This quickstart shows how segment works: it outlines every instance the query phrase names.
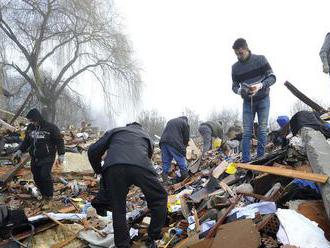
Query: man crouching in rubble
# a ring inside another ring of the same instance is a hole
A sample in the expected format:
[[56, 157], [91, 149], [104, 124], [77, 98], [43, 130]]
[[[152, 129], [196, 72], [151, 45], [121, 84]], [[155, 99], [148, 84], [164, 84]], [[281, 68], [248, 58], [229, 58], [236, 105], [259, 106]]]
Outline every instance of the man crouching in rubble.
[[[155, 240], [160, 239], [161, 229], [164, 226], [167, 214], [167, 193], [158, 180], [157, 175], [152, 166], [151, 159], [153, 152], [153, 144], [148, 134], [144, 131], [139, 123], [134, 122], [126, 125], [126, 127], [115, 128], [105, 133], [105, 135], [89, 148], [88, 153], [89, 160], [95, 172], [102, 175], [105, 191], [112, 196], [107, 197], [112, 199], [114, 236], [116, 247], [129, 247], [130, 238], [126, 220], [126, 199], [130, 186], [133, 185], [140, 187], [147, 201], [148, 207], [151, 211], [151, 222], [148, 229], [148, 238], [146, 244], [149, 247], [156, 247]], [[102, 156], [107, 152], [105, 157], [103, 166], [101, 166]]]
[[258, 134], [257, 157], [261, 157], [264, 156], [267, 139], [267, 129], [270, 105], [270, 97], [269, 99], [270, 86], [276, 82], [276, 78], [273, 73], [272, 69], [265, 56], [252, 54], [248, 47], [247, 43], [245, 39], [239, 38], [234, 43], [232, 48], [233, 48], [238, 60], [232, 67], [232, 88], [233, 92], [239, 95], [243, 98], [243, 126], [242, 149], [242, 162], [250, 162], [250, 149], [255, 115], [257, 112], [258, 118]]
[[28, 150], [31, 157], [31, 169], [34, 181], [40, 192], [43, 198], [44, 207], [50, 206], [50, 202], [53, 196], [53, 182], [51, 174], [52, 167], [54, 163], [57, 150], [58, 156], [58, 161], [61, 165], [64, 160], [65, 149], [64, 146], [64, 141], [57, 126], [44, 120], [40, 113], [37, 109], [31, 109], [26, 116], [30, 123], [27, 128], [24, 140], [19, 149], [14, 155], [14, 157], [19, 157]]
[[175, 118], [168, 121], [165, 128], [163, 132], [159, 143], [161, 150], [161, 155], [163, 167], [162, 177], [164, 185], [168, 185], [168, 174], [171, 168], [171, 163], [173, 159], [176, 161], [180, 169], [181, 177], [181, 181], [188, 177], [188, 172], [186, 158], [186, 148], [188, 145], [190, 134], [190, 127], [188, 123], [188, 118], [185, 116], [180, 116], [182, 117]]

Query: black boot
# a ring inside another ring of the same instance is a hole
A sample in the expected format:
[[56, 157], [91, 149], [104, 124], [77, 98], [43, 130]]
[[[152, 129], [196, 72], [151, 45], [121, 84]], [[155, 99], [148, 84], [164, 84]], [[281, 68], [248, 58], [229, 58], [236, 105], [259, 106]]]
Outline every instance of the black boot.
[[146, 247], [149, 248], [157, 248], [158, 247], [155, 241], [156, 240], [154, 240], [150, 237], [148, 237], [145, 243]]

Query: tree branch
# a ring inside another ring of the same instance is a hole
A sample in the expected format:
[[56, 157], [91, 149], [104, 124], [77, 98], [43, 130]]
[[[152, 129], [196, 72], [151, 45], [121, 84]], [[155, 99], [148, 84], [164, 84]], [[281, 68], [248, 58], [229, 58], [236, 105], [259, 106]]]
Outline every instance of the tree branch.
[[48, 53], [42, 58], [38, 64], [38, 67], [40, 67], [43, 62], [49, 57], [54, 54], [56, 50], [68, 43], [74, 39], [75, 38], [74, 36], [62, 42], [57, 45]]
[[55, 95], [57, 97], [61, 94], [64, 89], [72, 79], [76, 77], [80, 74], [87, 70], [87, 69], [99, 66], [107, 62], [105, 61], [98, 61], [97, 63], [88, 65], [82, 68], [76, 72], [71, 75], [71, 76], [66, 79], [58, 90]]

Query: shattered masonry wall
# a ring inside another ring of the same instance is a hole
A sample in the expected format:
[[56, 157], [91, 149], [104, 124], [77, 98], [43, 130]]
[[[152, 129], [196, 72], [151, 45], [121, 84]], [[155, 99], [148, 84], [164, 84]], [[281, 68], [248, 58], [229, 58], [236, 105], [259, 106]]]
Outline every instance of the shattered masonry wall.
[[[314, 130], [310, 128], [305, 127], [300, 130], [301, 137], [305, 143], [306, 148], [307, 156], [312, 168], [313, 172], [318, 173], [325, 174], [330, 176], [330, 146], [322, 133]], [[330, 219], [330, 181], [329, 178], [326, 184], [321, 184], [320, 186], [322, 197], [324, 203], [328, 218]]]

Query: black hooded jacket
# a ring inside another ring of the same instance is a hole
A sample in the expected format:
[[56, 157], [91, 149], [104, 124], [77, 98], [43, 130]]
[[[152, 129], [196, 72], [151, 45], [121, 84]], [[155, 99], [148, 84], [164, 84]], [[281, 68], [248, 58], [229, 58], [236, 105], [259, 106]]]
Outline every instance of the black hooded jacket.
[[166, 126], [162, 134], [160, 141], [160, 146], [163, 144], [167, 144], [173, 147], [181, 154], [185, 156], [186, 154], [186, 148], [188, 145], [190, 133], [190, 128], [189, 126], [187, 117], [183, 116], [183, 117], [174, 118], [167, 122]]
[[[154, 169], [152, 166], [151, 159], [153, 152], [153, 143], [147, 133], [142, 128], [142, 126], [137, 123], [127, 124], [126, 127], [115, 128], [107, 132], [95, 143], [90, 146], [88, 152], [88, 157], [92, 167], [96, 173], [100, 173], [110, 166], [125, 164], [126, 165], [138, 166], [142, 168], [147, 169], [155, 173]], [[102, 157], [107, 151], [103, 166], [101, 166]]]
[[38, 122], [38, 127], [33, 124], [29, 124], [26, 131], [25, 138], [19, 149], [24, 153], [28, 150], [31, 156], [32, 157], [40, 159], [46, 157], [51, 156], [55, 157], [57, 151], [59, 156], [65, 153], [64, 141], [57, 126], [44, 120], [40, 113], [37, 109], [33, 109], [29, 111], [26, 117], [27, 119]]

